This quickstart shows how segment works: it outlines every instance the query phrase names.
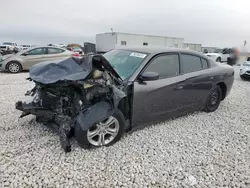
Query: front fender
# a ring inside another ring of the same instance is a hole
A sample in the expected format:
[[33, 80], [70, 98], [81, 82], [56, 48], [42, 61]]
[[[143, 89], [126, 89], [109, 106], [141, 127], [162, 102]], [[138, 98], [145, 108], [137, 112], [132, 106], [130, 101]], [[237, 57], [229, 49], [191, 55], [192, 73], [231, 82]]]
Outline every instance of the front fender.
[[22, 67], [23, 70], [23, 64], [20, 58], [9, 58], [5, 60], [4, 61], [4, 62], [2, 66], [6, 69], [4, 70], [7, 70], [7, 64], [13, 61], [20, 63], [20, 64]]
[[105, 101], [101, 101], [91, 106], [86, 110], [85, 111], [81, 111], [77, 117], [76, 118], [76, 123], [79, 124], [79, 125], [83, 131], [87, 131], [91, 126], [105, 119], [114, 114], [115, 110], [115, 109], [111, 103]]

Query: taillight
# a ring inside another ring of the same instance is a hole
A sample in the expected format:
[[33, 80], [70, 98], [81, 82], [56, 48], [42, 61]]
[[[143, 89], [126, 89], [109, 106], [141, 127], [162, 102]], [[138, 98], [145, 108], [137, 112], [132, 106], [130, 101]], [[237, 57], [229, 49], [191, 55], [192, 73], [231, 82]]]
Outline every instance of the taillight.
[[71, 55], [74, 56], [79, 57], [81, 55], [79, 53], [75, 53]]

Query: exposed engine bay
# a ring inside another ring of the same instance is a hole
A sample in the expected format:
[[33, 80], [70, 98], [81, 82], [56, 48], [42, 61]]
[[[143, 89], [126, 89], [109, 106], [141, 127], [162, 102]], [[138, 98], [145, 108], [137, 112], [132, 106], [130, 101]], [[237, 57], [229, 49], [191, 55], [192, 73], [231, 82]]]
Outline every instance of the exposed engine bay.
[[[126, 96], [122, 82], [122, 81], [117, 74], [102, 56], [97, 55], [95, 56], [88, 56], [80, 59], [78, 58], [71, 58], [58, 62], [43, 62], [34, 66], [30, 70], [30, 77], [27, 79], [35, 83], [34, 88], [26, 93], [27, 99], [26, 101], [19, 101], [15, 104], [17, 109], [23, 112], [20, 118], [30, 114], [35, 115], [37, 122], [48, 124], [55, 124], [58, 128], [61, 145], [65, 152], [71, 151], [71, 147], [69, 139], [72, 134], [75, 124], [79, 124], [82, 129], [86, 130], [95, 123], [107, 117], [113, 113], [117, 107], [120, 100]], [[98, 112], [95, 110], [98, 105]]]

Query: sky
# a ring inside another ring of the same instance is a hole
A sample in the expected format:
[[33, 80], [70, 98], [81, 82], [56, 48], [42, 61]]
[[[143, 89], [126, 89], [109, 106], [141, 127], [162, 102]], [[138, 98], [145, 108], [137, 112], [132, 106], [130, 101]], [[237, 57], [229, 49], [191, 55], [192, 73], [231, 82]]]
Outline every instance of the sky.
[[110, 28], [113, 28], [114, 32], [121, 32], [156, 35], [172, 37], [179, 37], [184, 38], [184, 42], [199, 43], [205, 46], [227, 47], [238, 46], [242, 46], [246, 39], [248, 43], [247, 46], [250, 50], [250, 0], [239, 0], [235, 1], [229, 0], [155, 0], [64, 0], [0, 0], [0, 43], [7, 41], [13, 41], [24, 44], [29, 44], [70, 43], [74, 42], [81, 44], [84, 42], [95, 42], [95, 35], [98, 33], [110, 32]]

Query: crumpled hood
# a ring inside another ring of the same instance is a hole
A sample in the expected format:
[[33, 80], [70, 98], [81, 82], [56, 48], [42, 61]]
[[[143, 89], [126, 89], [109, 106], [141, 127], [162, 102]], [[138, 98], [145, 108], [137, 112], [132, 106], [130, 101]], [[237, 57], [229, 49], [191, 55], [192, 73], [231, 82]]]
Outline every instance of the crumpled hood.
[[96, 56], [87, 56], [80, 58], [75, 58], [73, 57], [66, 59], [58, 61], [52, 61], [42, 62], [31, 67], [30, 71], [29, 69], [30, 78], [35, 81], [41, 83], [46, 84], [50, 84], [55, 83], [59, 81], [68, 80], [74, 81], [75, 80], [81, 80], [88, 79], [88, 77], [93, 70], [93, 67], [103, 71], [103, 69], [107, 70], [116, 77], [116, 78], [121, 79], [120, 77], [105, 58], [103, 56], [99, 55], [94, 55]]

